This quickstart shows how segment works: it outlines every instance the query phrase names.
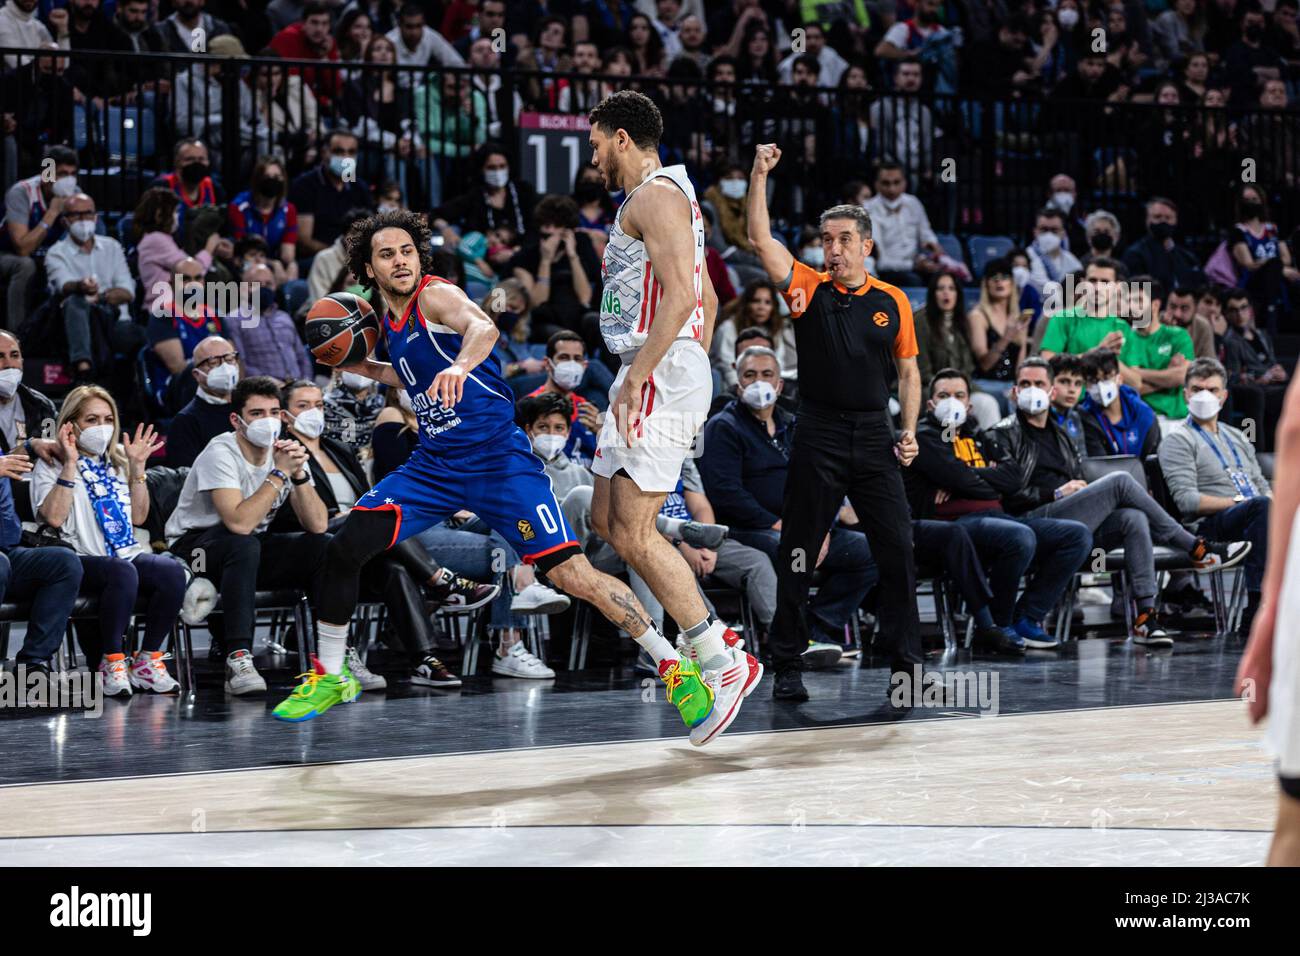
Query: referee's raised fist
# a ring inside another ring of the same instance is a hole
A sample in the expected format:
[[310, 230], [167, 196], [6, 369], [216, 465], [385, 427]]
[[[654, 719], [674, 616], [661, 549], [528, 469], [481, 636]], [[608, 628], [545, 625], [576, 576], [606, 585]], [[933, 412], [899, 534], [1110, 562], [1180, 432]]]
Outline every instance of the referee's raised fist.
[[774, 144], [758, 144], [756, 148], [753, 171], [762, 174], [766, 174], [778, 164], [781, 156], [781, 149]]

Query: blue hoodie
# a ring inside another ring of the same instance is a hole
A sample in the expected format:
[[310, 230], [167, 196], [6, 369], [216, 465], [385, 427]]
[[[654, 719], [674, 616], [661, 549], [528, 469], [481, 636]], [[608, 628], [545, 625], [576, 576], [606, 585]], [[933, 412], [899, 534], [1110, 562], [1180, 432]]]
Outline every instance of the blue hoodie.
[[0, 551], [7, 551], [20, 543], [22, 529], [21, 523], [17, 515], [9, 479], [0, 477]]
[[1079, 406], [1080, 415], [1091, 425], [1097, 426], [1095, 432], [1100, 434], [1107, 449], [1107, 454], [1142, 456], [1149, 431], [1157, 426], [1155, 413], [1135, 389], [1126, 385], [1120, 385], [1120, 402], [1123, 414], [1119, 423], [1113, 425], [1106, 416], [1102, 408], [1086, 392]]

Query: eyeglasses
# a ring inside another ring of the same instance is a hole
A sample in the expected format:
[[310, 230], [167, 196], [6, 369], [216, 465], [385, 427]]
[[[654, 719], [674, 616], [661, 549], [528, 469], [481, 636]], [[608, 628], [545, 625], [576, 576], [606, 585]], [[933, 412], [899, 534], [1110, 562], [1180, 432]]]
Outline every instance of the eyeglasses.
[[212, 357], [196, 364], [196, 368], [202, 371], [208, 371], [217, 367], [221, 364], [227, 364], [234, 365], [238, 363], [239, 357], [239, 352], [233, 352], [224, 355]]

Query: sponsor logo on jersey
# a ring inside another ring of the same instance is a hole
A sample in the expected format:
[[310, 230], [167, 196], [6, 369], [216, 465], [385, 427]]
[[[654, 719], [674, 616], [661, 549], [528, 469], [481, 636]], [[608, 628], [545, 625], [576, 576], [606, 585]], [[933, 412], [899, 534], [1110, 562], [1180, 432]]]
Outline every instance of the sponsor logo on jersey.
[[889, 316], [883, 312], [876, 312], [873, 316], [873, 320], [876, 325], [880, 327], [886, 327], [889, 323]]
[[520, 533], [522, 540], [526, 542], [533, 540], [536, 536], [535, 532], [530, 522], [526, 519], [520, 519], [517, 523], [517, 528]]

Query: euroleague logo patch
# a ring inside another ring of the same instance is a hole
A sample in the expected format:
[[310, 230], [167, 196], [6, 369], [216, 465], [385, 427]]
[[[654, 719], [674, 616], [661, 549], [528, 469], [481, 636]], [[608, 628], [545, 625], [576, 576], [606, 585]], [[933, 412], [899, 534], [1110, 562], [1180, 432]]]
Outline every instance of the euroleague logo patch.
[[873, 320], [876, 325], [880, 327], [884, 327], [888, 325], [890, 320], [888, 315], [886, 313], [877, 311], [873, 316]]
[[520, 519], [517, 523], [517, 528], [521, 536], [523, 541], [532, 541], [536, 536], [535, 532], [530, 522], [526, 519]]

